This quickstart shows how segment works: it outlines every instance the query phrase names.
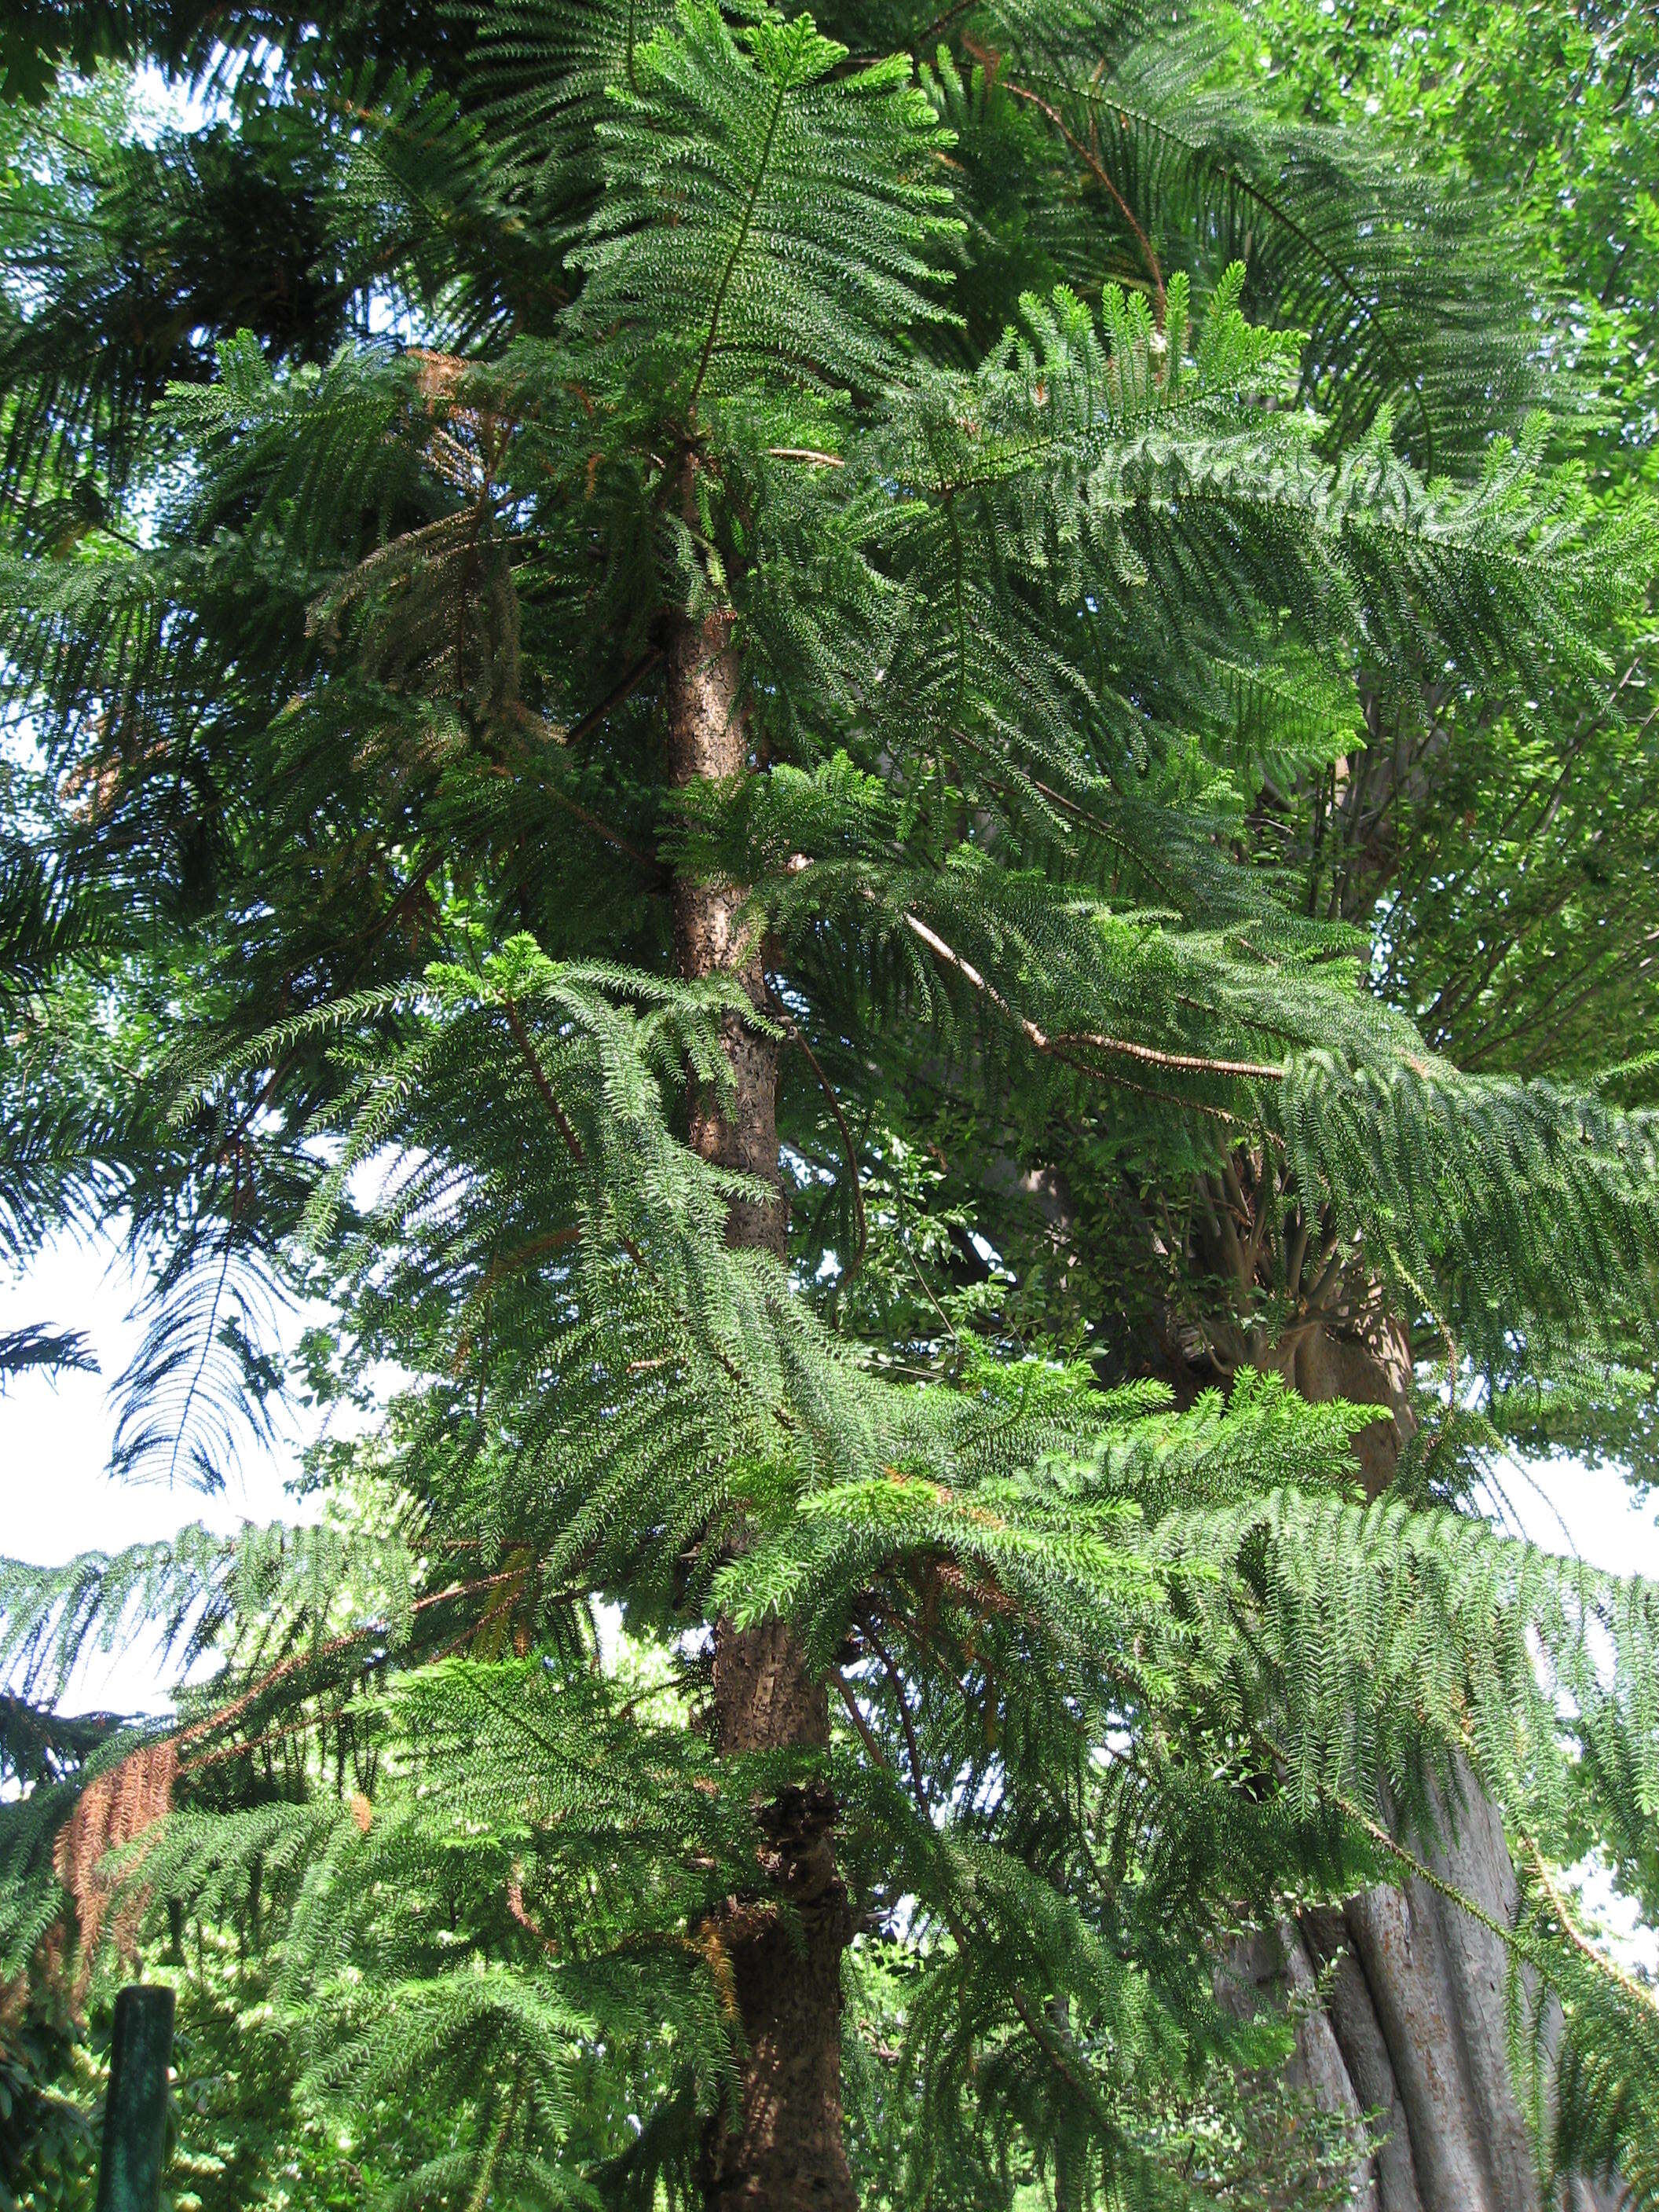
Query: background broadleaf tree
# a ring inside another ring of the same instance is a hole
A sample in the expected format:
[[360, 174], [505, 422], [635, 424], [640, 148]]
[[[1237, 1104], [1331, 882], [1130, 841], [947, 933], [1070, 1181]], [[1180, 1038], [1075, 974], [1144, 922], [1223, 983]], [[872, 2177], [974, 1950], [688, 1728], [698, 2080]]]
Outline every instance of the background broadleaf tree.
[[[134, 1943], [173, 1961], [203, 2055], [179, 2170], [201, 2200], [251, 2203], [285, 2170], [431, 2203], [1340, 2203], [1407, 2171], [1422, 2204], [1507, 2200], [1399, 2115], [1322, 2096], [1298, 2021], [1237, 2000], [1238, 1941], [1409, 1876], [1511, 1969], [1512, 2051], [1536, 2121], [1512, 2187], [1583, 2169], [1659, 2202], [1652, 1994], [1595, 1951], [1557, 1870], [1596, 1844], [1649, 1904], [1656, 1756], [1652, 1592], [1539, 1553], [1471, 1510], [1486, 1431], [1462, 1413], [1463, 1372], [1612, 1409], [1652, 1353], [1656, 1187], [1651, 1116], [1584, 1060], [1471, 1074], [1377, 992], [1359, 908], [1322, 890], [1319, 795], [1364, 732], [1565, 750], [1589, 697], [1620, 728], [1652, 544], [1641, 511], [1571, 465], [1584, 379], [1546, 382], [1547, 298], [1444, 174], [1242, 83], [1232, 27], [1101, 6], [781, 12], [597, 3], [426, 21], [416, 9], [42, 16], [7, 64], [42, 100], [56, 54], [149, 53], [217, 85], [214, 118], [146, 143], [73, 87], [8, 118], [5, 672], [20, 740], [8, 785], [6, 1236], [18, 1255], [59, 1223], [123, 1206], [155, 1288], [117, 1447], [122, 1471], [217, 1485], [284, 1383], [270, 1310], [302, 1294], [332, 1305], [292, 1377], [326, 1401], [386, 1395], [369, 1439], [312, 1455], [323, 1522], [4, 1572], [7, 2014], [44, 2038]], [[155, 1624], [207, 1672], [165, 1730], [76, 1729], [50, 1711], [79, 1650]], [[1514, 1847], [1522, 1882], [1500, 1907], [1461, 1874], [1487, 1831]], [[1454, 1397], [1411, 1437], [1413, 1352], [1450, 1358]], [[76, 1353], [42, 1327], [12, 1364]]]

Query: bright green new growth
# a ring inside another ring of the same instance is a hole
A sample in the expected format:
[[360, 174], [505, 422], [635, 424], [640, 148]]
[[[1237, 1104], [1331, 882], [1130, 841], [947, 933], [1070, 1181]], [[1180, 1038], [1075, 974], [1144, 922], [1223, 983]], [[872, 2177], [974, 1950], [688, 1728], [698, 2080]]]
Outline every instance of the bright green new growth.
[[[161, 1277], [117, 1454], [124, 1468], [216, 1480], [281, 1379], [257, 1330], [265, 1288], [326, 1294], [339, 1318], [309, 1378], [330, 1397], [397, 1376], [378, 1432], [313, 1455], [326, 1523], [0, 1573], [0, 1646], [32, 1713], [89, 1644], [150, 1623], [218, 1670], [181, 1697], [170, 1817], [107, 1839], [179, 1968], [234, 1929], [295, 2135], [325, 2114], [401, 2203], [460, 2206], [684, 2202], [744, 2064], [721, 1912], [755, 1895], [767, 1804], [827, 1766], [866, 1989], [902, 1971], [902, 2045], [846, 2052], [852, 2130], [870, 2201], [994, 2203], [1038, 2172], [1109, 2205], [1251, 2201], [1235, 2074], [1283, 2056], [1281, 2030], [1231, 2019], [1211, 1979], [1227, 1930], [1401, 1869], [1476, 1775], [1523, 1844], [1514, 2043], [1534, 2063], [1542, 2155], [1620, 2166], [1638, 2205], [1659, 2205], [1659, 2040], [1647, 1994], [1589, 1956], [1549, 1870], [1602, 1838], [1620, 1864], [1650, 1867], [1659, 1789], [1655, 1595], [1504, 1539], [1453, 1506], [1435, 1433], [1382, 1499], [1357, 1498], [1349, 1447], [1374, 1410], [1308, 1403], [1254, 1368], [1180, 1410], [1156, 1383], [1101, 1389], [1110, 1347], [1028, 1346], [994, 1313], [863, 1327], [834, 1304], [904, 1248], [862, 1195], [927, 1085], [981, 1102], [1022, 1163], [1061, 1113], [1127, 1147], [1148, 1209], [1245, 1146], [1275, 1165], [1281, 1230], [1352, 1259], [1418, 1328], [1492, 1380], [1571, 1378], [1652, 1343], [1659, 1238], [1653, 1116], [1585, 1093], [1462, 1075], [1358, 985], [1365, 939], [1310, 912], [1250, 823], [1251, 779], [1325, 768], [1352, 739], [1354, 688], [1410, 717], [1433, 682], [1541, 730], [1565, 691], [1613, 678], [1602, 637], [1651, 570], [1651, 534], [1595, 512], [1493, 338], [1460, 358], [1442, 320], [1364, 313], [1376, 182], [1214, 109], [1203, 52], [1099, 8], [981, 9], [1007, 70], [865, 50], [762, 5], [495, 9], [458, 87], [370, 70], [312, 126], [329, 250], [422, 343], [356, 337], [304, 364], [249, 332], [225, 337], [214, 374], [126, 409], [70, 386], [47, 307], [14, 320], [3, 628], [8, 690], [69, 792], [50, 829], [134, 1043], [111, 1078], [36, 881], [7, 904], [85, 1082], [42, 1090], [15, 1055], [0, 1232], [21, 1251], [97, 1176], [125, 1198]], [[764, 1194], [685, 1143], [686, 1083], [731, 1103], [733, 1018], [774, 1036], [796, 1239], [786, 1263], [724, 1242], [732, 1200]], [[717, 1756], [704, 1731], [709, 1626], [787, 1618], [837, 1719], [831, 1751]], [[153, 1736], [50, 1760], [0, 1826], [0, 1968], [18, 1972], [84, 1876], [56, 1844]], [[754, 772], [672, 789], [663, 769], [661, 666], [670, 623], [733, 609]], [[744, 885], [769, 994], [672, 973], [675, 880]], [[156, 501], [151, 543], [93, 532], [55, 555], [43, 487], [116, 450]], [[1079, 145], [1158, 222], [1122, 222], [1055, 183]], [[1352, 2145], [1313, 2142], [1303, 2202], [1337, 2187]], [[1540, 2050], [1540, 1983], [1570, 2008], [1559, 2056]], [[1432, 228], [1404, 185], [1398, 233], [1418, 254]], [[1233, 255], [1246, 222], [1268, 230], [1266, 271]], [[1182, 2139], [1219, 2141], [1214, 2189]]]

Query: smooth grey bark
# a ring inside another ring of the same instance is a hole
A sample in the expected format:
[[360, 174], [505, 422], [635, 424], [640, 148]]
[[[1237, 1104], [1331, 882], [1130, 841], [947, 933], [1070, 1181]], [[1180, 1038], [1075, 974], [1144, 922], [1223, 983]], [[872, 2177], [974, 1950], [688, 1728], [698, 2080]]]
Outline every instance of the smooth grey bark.
[[1296, 1920], [1240, 1937], [1231, 1944], [1217, 1974], [1218, 1999], [1236, 2016], [1247, 2019], [1265, 2008], [1290, 2009], [1295, 2016], [1295, 2048], [1284, 2072], [1288, 2086], [1309, 2097], [1318, 2111], [1340, 2121], [1355, 2147], [1350, 2184], [1353, 2212], [1380, 2212], [1380, 2198], [1365, 2100], [1355, 2082], [1334, 2033], [1330, 2003], [1319, 2002], [1316, 1968]]
[[[1545, 2212], [1528, 2129], [1512, 2079], [1508, 2045], [1510, 1954], [1500, 1936], [1419, 1877], [1381, 1887], [1233, 1943], [1218, 1966], [1218, 1993], [1231, 2004], [1290, 2006], [1297, 2015], [1291, 2082], [1353, 2131], [1357, 2151], [1352, 2184], [1355, 2212]], [[1387, 1413], [1354, 1438], [1356, 1469], [1368, 1497], [1379, 1497], [1391, 1484], [1413, 1426], [1413, 1365], [1406, 1334], [1357, 1268], [1342, 1276], [1321, 1315], [1310, 1316], [1275, 1346], [1261, 1331], [1234, 1324], [1218, 1330], [1223, 1377], [1249, 1361], [1276, 1370], [1308, 1401], [1375, 1405]], [[1437, 1835], [1401, 1838], [1430, 1870], [1501, 1926], [1513, 1922], [1520, 1897], [1498, 1812], [1466, 1768], [1455, 1802], [1437, 1806]], [[985, 1175], [986, 1187], [1005, 1199], [1023, 1200], [1042, 1220], [1062, 1262], [1074, 1232], [1074, 1212], [1062, 1174], [998, 1158]], [[1566, 2185], [1563, 2212], [1614, 2212], [1623, 2193], [1576, 2179]], [[1169, 1336], [1206, 1381], [1216, 1347], [1206, 1330], [1186, 1330], [1173, 1316]], [[1215, 1249], [1209, 1263], [1224, 1275], [1227, 1254]], [[1240, 1284], [1247, 1309], [1255, 1294], [1253, 1278]], [[1546, 2014], [1543, 2040], [1547, 2051], [1556, 2023]]]
[[1365, 2192], [1355, 2199], [1381, 2212], [1423, 2212], [1413, 2156], [1407, 2115], [1389, 2047], [1379, 2022], [1365, 1974], [1349, 1937], [1342, 1909], [1307, 1914], [1288, 1924], [1325, 1988], [1324, 2017], [1356, 2100], [1370, 2122], [1377, 2148], [1361, 2165]]
[[[1379, 1887], [1285, 1924], [1229, 1963], [1229, 1972], [1286, 2002], [1328, 1975], [1323, 2004], [1304, 2011], [1297, 2025], [1297, 2075], [1326, 2112], [1368, 2115], [1382, 2142], [1356, 2165], [1354, 2203], [1364, 2212], [1545, 2212], [1529, 2133], [1510, 2069], [1508, 2027], [1509, 1952], [1498, 1934], [1419, 1877], [1409, 1876], [1401, 1887]], [[1338, 1398], [1387, 1407], [1390, 1414], [1355, 1439], [1361, 1480], [1371, 1497], [1388, 1486], [1411, 1428], [1409, 1355], [1402, 1331], [1376, 1307], [1356, 1327], [1317, 1329], [1300, 1340], [1285, 1371], [1295, 1387], [1314, 1402]], [[1465, 1766], [1456, 1802], [1437, 1802], [1435, 1837], [1410, 1838], [1413, 1856], [1500, 1926], [1514, 1922], [1520, 1893], [1498, 1810]], [[1567, 2194], [1571, 2212], [1612, 2212], [1622, 2194], [1574, 2180]]]

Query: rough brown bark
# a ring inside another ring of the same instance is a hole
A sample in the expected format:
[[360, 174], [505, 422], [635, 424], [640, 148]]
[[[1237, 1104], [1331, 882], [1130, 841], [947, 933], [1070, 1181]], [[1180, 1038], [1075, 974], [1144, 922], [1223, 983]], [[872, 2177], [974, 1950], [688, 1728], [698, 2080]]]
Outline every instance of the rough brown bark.
[[[754, 1896], [732, 1900], [711, 1932], [728, 1961], [745, 2045], [735, 2125], [717, 2118], [704, 2142], [703, 2184], [709, 2212], [854, 2212], [856, 2201], [842, 2142], [840, 2073], [841, 1964], [850, 1931], [846, 1893], [836, 1869], [834, 1799], [826, 1783], [790, 1788], [759, 1809], [763, 1843]], [[799, 1642], [785, 1622], [771, 1620], [741, 1632], [724, 1619], [715, 1624], [713, 1717], [717, 1746], [724, 1754], [829, 1746], [827, 1687], [807, 1674]], [[776, 1124], [777, 1045], [739, 1016], [728, 1017], [722, 1037], [733, 1085], [730, 1100], [692, 1093], [690, 1139], [703, 1158], [765, 1180], [774, 1195], [731, 1205], [726, 1233], [731, 1246], [784, 1253], [788, 1213], [778, 1176]], [[751, 769], [730, 612], [714, 608], [698, 623], [678, 621], [667, 645], [670, 774], [677, 784], [741, 777]], [[676, 883], [674, 914], [678, 963], [686, 976], [736, 975], [757, 1009], [765, 1002], [761, 947], [740, 924], [743, 888], [684, 878]]]
[[[704, 1159], [765, 1179], [777, 1194], [763, 1203], [740, 1200], [730, 1208], [726, 1239], [734, 1247], [760, 1247], [782, 1256], [787, 1232], [787, 1206], [779, 1183], [775, 1114], [778, 1054], [775, 1042], [735, 1015], [723, 1024], [723, 1043], [735, 1094], [728, 1112], [716, 1096], [692, 1091], [690, 1141]], [[716, 608], [700, 623], [677, 622], [667, 648], [670, 775], [681, 787], [701, 780], [728, 783], [750, 773], [749, 747], [730, 613]], [[693, 979], [723, 972], [736, 976], [757, 1009], [764, 1006], [765, 990], [760, 945], [738, 921], [745, 894], [738, 885], [704, 882], [683, 873], [674, 888], [676, 955], [682, 975]]]
[[[856, 2202], [842, 2143], [840, 2074], [841, 1965], [850, 1930], [847, 1897], [835, 1865], [835, 1801], [826, 1784], [787, 1789], [761, 1810], [767, 1896], [730, 1911], [720, 1932], [731, 1965], [747, 2045], [738, 2127], [710, 2136], [705, 2200], [720, 2212], [804, 2207], [848, 2212]], [[714, 1663], [714, 1719], [722, 1751], [757, 1751], [784, 1746], [827, 1747], [830, 1733], [826, 1689], [804, 1670], [799, 1643], [785, 1623], [770, 1620], [743, 1632], [717, 1625]]]

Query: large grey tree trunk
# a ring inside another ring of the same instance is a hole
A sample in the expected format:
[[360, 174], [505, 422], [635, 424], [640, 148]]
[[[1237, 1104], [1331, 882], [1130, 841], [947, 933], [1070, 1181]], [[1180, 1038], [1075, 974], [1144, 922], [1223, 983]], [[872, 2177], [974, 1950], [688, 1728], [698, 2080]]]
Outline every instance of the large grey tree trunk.
[[[1352, 2199], [1360, 2212], [1543, 2212], [1530, 2136], [1514, 2088], [1507, 2047], [1509, 1954], [1498, 1935], [1415, 1875], [1399, 1887], [1377, 1887], [1332, 1908], [1309, 1912], [1238, 1945], [1225, 1970], [1238, 1995], [1290, 2003], [1298, 2014], [1293, 2077], [1326, 2112], [1351, 2121], [1359, 2143], [1361, 2118], [1369, 2117], [1381, 2143], [1356, 2157]], [[1284, 1370], [1297, 1389], [1315, 1402], [1338, 1398], [1388, 1407], [1392, 1419], [1374, 1424], [1355, 1441], [1363, 1482], [1373, 1498], [1389, 1485], [1412, 1425], [1409, 1353], [1401, 1332], [1378, 1311], [1353, 1330], [1317, 1329], [1300, 1338]], [[1442, 1805], [1437, 1839], [1410, 1838], [1414, 1856], [1500, 1925], [1514, 1921], [1519, 1890], [1498, 1810], [1465, 1769], [1458, 1802]], [[1572, 2212], [1607, 2212], [1618, 2197], [1577, 2181], [1567, 2198]]]
[[[1358, 2212], [1545, 2212], [1530, 2137], [1508, 2063], [1509, 1953], [1500, 1936], [1419, 1877], [1381, 1887], [1231, 1944], [1217, 1970], [1223, 2000], [1247, 2013], [1266, 2003], [1290, 2007], [1297, 2019], [1291, 2080], [1327, 2115], [1348, 2127], [1356, 2145], [1352, 2199]], [[1338, 1279], [1326, 1304], [1273, 1345], [1256, 1314], [1258, 1251], [1248, 1237], [1234, 1237], [1231, 1257], [1243, 1318], [1224, 1314], [1212, 1333], [1172, 1310], [1164, 1348], [1190, 1364], [1193, 1389], [1249, 1363], [1276, 1370], [1312, 1403], [1338, 1399], [1387, 1411], [1354, 1439], [1356, 1468], [1367, 1496], [1376, 1498], [1390, 1486], [1413, 1425], [1410, 1344], [1358, 1273]], [[1402, 1838], [1414, 1857], [1498, 1925], [1514, 1922], [1519, 1890], [1498, 1810], [1465, 1770], [1455, 1803], [1442, 1806], [1437, 1838]], [[1000, 1158], [985, 1172], [989, 1190], [1031, 1206], [1045, 1224], [1060, 1266], [1077, 1234], [1077, 1216], [1062, 1170], [1028, 1170]], [[1577, 2179], [1568, 2185], [1564, 2212], [1614, 2212], [1623, 2195]], [[1225, 1194], [1214, 1187], [1215, 1240], [1200, 1255], [1205, 1273], [1230, 1273]], [[1248, 1223], [1249, 1192], [1234, 1188], [1235, 1212]], [[1542, 2036], [1547, 2051], [1554, 2039], [1548, 2014]]]

